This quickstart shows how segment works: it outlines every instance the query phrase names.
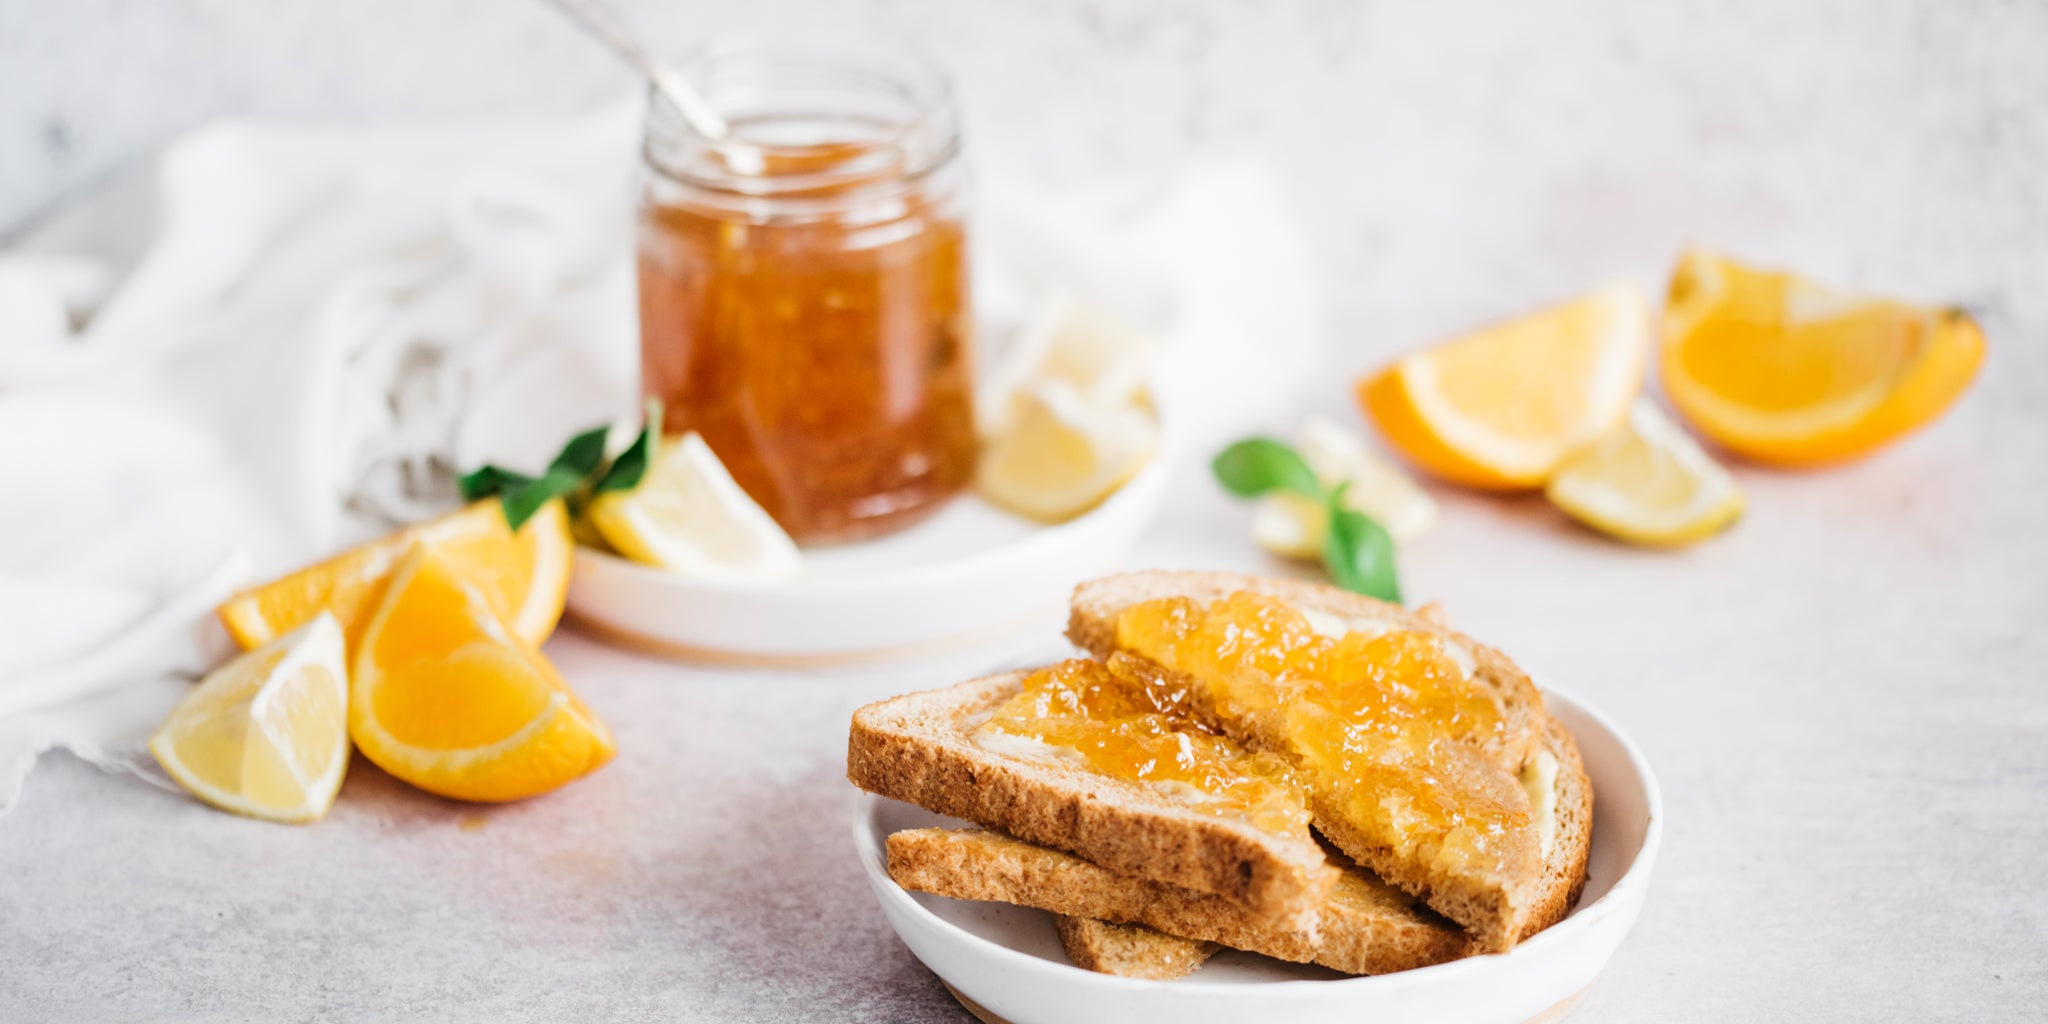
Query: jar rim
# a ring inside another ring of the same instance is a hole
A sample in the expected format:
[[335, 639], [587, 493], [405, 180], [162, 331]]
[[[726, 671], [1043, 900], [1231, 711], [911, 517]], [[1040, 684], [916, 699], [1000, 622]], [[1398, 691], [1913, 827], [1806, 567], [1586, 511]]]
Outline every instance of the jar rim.
[[[690, 188], [745, 197], [840, 195], [912, 183], [948, 164], [960, 149], [958, 114], [952, 83], [936, 61], [908, 42], [880, 37], [836, 36], [828, 40], [731, 36], [717, 38], [687, 56], [677, 67], [735, 129], [722, 140], [704, 137], [665, 96], [650, 88], [644, 125], [643, 160], [651, 170]], [[812, 114], [863, 125], [870, 137], [793, 143], [748, 137], [756, 118], [807, 89], [836, 103], [868, 104], [856, 113]], [[848, 147], [851, 158], [802, 173], [760, 173], [777, 154], [833, 146]]]

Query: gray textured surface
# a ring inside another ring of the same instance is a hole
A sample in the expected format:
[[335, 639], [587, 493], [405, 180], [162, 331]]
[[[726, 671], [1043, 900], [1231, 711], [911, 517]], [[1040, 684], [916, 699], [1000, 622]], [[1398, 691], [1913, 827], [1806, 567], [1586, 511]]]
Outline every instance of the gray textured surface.
[[[1284, 168], [1322, 254], [1337, 327], [1332, 365], [1347, 375], [1398, 347], [1617, 275], [1653, 282], [1680, 243], [1699, 240], [1845, 282], [1971, 302], [1992, 335], [1986, 378], [1950, 420], [1872, 461], [1810, 476], [1742, 470], [1751, 513], [1731, 536], [1676, 556], [1630, 552], [1575, 531], [1539, 502], [1447, 496], [1446, 523], [1405, 555], [1412, 595], [1444, 598], [1461, 624], [1593, 702], [1632, 730], [1663, 776], [1670, 818], [1665, 854], [1644, 920], [1574, 1020], [2037, 1019], [2048, 1000], [2048, 633], [2048, 542], [2041, 527], [2048, 457], [2048, 8], [2036, 3], [1423, 4], [1078, 3], [1035, 5], [777, 0], [756, 5], [628, 4], [669, 36], [801, 20], [867, 24], [919, 36], [961, 75], [983, 170], [1064, 187], [1109, 174], [1164, 173], [1192, 155], [1249, 152]], [[809, 680], [695, 672], [625, 656], [566, 635], [552, 651], [620, 736], [620, 761], [571, 791], [516, 807], [479, 811], [415, 794], [360, 763], [331, 818], [309, 830], [248, 823], [60, 758], [38, 772], [0, 839], [0, 1020], [965, 1020], [888, 933], [852, 862], [840, 770], [846, 712], [866, 697], [945, 681], [964, 664]], [[17, 223], [61, 194], [199, 119], [228, 112], [378, 119], [581, 106], [625, 81], [537, 5], [505, 2], [295, 4], [0, 1], [0, 225]], [[1261, 565], [1242, 539], [1243, 514], [1193, 478], [1139, 561], [1188, 566]]]

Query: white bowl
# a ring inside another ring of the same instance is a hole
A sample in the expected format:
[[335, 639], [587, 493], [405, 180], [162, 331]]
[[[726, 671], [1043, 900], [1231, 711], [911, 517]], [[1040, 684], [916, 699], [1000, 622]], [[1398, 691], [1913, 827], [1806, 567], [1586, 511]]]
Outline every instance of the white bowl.
[[804, 551], [804, 576], [785, 582], [722, 582], [685, 578], [579, 546], [568, 592], [569, 612], [597, 633], [631, 646], [680, 657], [757, 664], [814, 664], [899, 657], [987, 639], [1057, 616], [1077, 583], [1108, 570], [1150, 524], [1159, 507], [1172, 459], [1163, 449], [1142, 472], [1097, 508], [1068, 523], [1046, 527], [1011, 515], [965, 493], [926, 522], [879, 540]]
[[1562, 921], [1503, 955], [1487, 955], [1389, 975], [1357, 977], [1225, 950], [1187, 979], [1169, 982], [1122, 978], [1074, 968], [1062, 953], [1048, 913], [1004, 904], [962, 901], [903, 890], [887, 876], [884, 837], [900, 829], [962, 824], [907, 804], [863, 794], [853, 820], [855, 845], [881, 908], [907, 947], [981, 1017], [1019, 1024], [1134, 1024], [1151, 1021], [1192, 1024], [1270, 1020], [1388, 1024], [1509, 1024], [1557, 1020], [1574, 1005], [1619, 946], [1640, 912], [1661, 833], [1661, 800], [1652, 771], [1634, 745], [1607, 720], [1567, 695], [1546, 688], [1546, 706], [1575, 736], [1596, 793], [1587, 886], [1576, 908]]

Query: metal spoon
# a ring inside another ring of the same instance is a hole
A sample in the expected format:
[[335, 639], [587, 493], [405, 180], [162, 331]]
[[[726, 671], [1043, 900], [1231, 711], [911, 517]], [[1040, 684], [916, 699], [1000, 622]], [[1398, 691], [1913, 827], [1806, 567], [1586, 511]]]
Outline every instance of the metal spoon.
[[669, 101], [674, 104], [695, 131], [707, 139], [722, 140], [730, 134], [729, 125], [702, 97], [688, 81], [650, 54], [616, 15], [599, 0], [550, 0], [553, 5], [569, 15], [600, 41], [606, 44], [635, 67]]

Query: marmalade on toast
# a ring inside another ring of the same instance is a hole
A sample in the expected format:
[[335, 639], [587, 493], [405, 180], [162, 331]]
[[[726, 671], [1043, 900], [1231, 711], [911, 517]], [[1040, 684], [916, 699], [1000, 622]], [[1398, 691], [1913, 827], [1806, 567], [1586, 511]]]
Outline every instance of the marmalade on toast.
[[1090, 770], [1115, 778], [1151, 785], [1191, 807], [1214, 815], [1243, 817], [1259, 828], [1274, 833], [1304, 832], [1309, 821], [1304, 781], [1285, 759], [1274, 754], [1248, 752], [1233, 740], [1200, 726], [1189, 717], [1189, 695], [1138, 675], [1119, 665], [1074, 658], [1033, 672], [1024, 680], [1022, 690], [1002, 704], [981, 727], [1075, 752]]
[[1287, 752], [1310, 777], [1325, 813], [1335, 813], [1376, 843], [1413, 852], [1452, 870], [1516, 873], [1534, 852], [1529, 799], [1512, 777], [1487, 761], [1478, 751], [1508, 727], [1500, 708], [1467, 674], [1434, 634], [1397, 628], [1324, 635], [1291, 603], [1243, 590], [1207, 605], [1187, 598], [1163, 598], [1129, 606], [1117, 618], [1118, 645], [1193, 684], [1198, 693], [1180, 695], [1183, 704], [1199, 702], [1203, 718], [1226, 724], [1264, 748]]

